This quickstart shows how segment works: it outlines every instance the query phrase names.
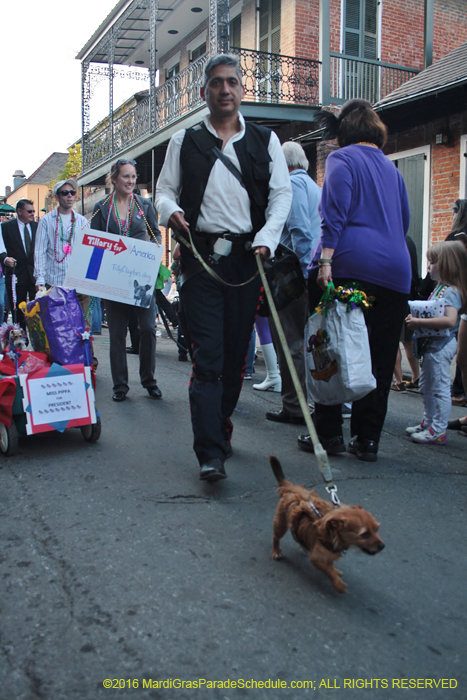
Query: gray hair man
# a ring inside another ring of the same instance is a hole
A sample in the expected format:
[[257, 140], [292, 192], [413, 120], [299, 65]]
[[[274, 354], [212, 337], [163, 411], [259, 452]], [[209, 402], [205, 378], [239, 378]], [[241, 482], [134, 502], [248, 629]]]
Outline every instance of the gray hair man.
[[[232, 415], [240, 394], [247, 352], [258, 305], [261, 286], [255, 255], [267, 258], [274, 253], [289, 211], [292, 196], [289, 175], [278, 137], [268, 129], [244, 120], [238, 109], [244, 94], [237, 58], [233, 55], [218, 55], [209, 60], [205, 68], [205, 79], [201, 94], [210, 112], [196, 127], [178, 132], [171, 139], [156, 190], [156, 205], [162, 225], [172, 227], [180, 241], [181, 278], [180, 297], [193, 352], [193, 376], [189, 390], [195, 452], [200, 465], [200, 479], [213, 482], [226, 477], [224, 462], [231, 454]], [[194, 248], [201, 255], [204, 265], [194, 256]]]
[[[281, 236], [281, 243], [295, 252], [298, 256], [305, 279], [308, 277], [308, 268], [314, 251], [320, 240], [321, 226], [321, 218], [319, 212], [319, 205], [321, 197], [321, 189], [307, 173], [309, 164], [302, 146], [295, 142], [285, 142], [282, 147], [289, 171], [293, 194], [292, 206]], [[302, 296], [290, 303], [279, 315], [301, 385], [306, 397], [306, 385], [304, 347], [304, 330], [308, 315], [308, 294], [306, 290]], [[279, 410], [270, 410], [265, 414], [268, 420], [284, 423], [304, 424], [305, 422], [274, 322], [270, 319], [271, 333], [278, 357], [282, 381], [281, 397], [283, 407]]]

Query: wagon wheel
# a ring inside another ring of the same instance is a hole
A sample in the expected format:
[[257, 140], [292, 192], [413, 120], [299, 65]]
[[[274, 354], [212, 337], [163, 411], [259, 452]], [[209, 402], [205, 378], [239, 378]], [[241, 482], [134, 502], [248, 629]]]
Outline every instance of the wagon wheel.
[[101, 420], [99, 415], [97, 418], [97, 422], [93, 424], [86, 425], [81, 427], [81, 432], [84, 439], [89, 442], [96, 442], [99, 438], [101, 434]]
[[17, 450], [18, 446], [18, 435], [15, 422], [12, 420], [10, 428], [7, 428], [4, 424], [0, 422], [0, 452], [6, 456], [10, 456], [14, 454]]

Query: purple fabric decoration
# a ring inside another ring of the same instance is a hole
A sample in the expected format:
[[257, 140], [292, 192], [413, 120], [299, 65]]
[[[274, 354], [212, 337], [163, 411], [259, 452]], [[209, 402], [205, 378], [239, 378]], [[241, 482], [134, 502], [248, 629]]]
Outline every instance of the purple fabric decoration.
[[61, 287], [54, 287], [44, 296], [34, 301], [40, 305], [40, 315], [50, 348], [50, 359], [60, 365], [79, 364], [89, 365], [88, 359], [91, 354], [86, 346], [90, 343], [89, 339], [83, 342], [81, 335], [85, 329], [85, 323], [83, 313], [75, 290]]

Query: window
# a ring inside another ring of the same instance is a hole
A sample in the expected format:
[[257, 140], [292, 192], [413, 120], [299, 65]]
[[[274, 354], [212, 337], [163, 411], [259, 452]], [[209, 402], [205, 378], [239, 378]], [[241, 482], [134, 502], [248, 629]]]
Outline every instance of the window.
[[346, 0], [345, 5], [344, 50], [344, 54], [371, 59], [377, 59], [377, 0]]
[[241, 48], [241, 14], [238, 14], [230, 23], [230, 47]]
[[[343, 32], [343, 53], [348, 56], [353, 56], [366, 59], [377, 60], [378, 56], [378, 0], [345, 0], [344, 7]], [[344, 100], [358, 97], [367, 99], [372, 103], [377, 102], [379, 95], [379, 67], [375, 65], [347, 59], [344, 61], [345, 67], [343, 78]]]
[[206, 53], [206, 41], [199, 46], [191, 52], [191, 61], [193, 62], [199, 58]]
[[[260, 38], [260, 51], [278, 55], [280, 51], [281, 27], [281, 0], [260, 0], [259, 24]], [[270, 56], [260, 56], [259, 72], [260, 74], [259, 80], [260, 94], [260, 99], [269, 102], [279, 100], [280, 86], [280, 72], [281, 66], [280, 59]]]
[[178, 62], [176, 65], [171, 68], [167, 70], [167, 80], [172, 78], [176, 76], [180, 71], [180, 65]]

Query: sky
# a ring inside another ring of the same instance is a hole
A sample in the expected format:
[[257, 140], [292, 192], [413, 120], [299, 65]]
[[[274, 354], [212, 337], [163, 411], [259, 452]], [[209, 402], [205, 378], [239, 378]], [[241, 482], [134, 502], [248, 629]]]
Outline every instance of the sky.
[[[54, 152], [63, 152], [81, 136], [81, 63], [75, 57], [116, 4], [118, 0], [81, 0], [67, 3], [62, 0], [49, 0], [46, 4], [36, 0], [26, 0], [9, 2], [3, 1], [0, 19], [2, 30], [0, 38], [0, 62], [2, 77], [2, 101], [0, 139], [0, 194], [4, 195], [6, 186], [13, 186], [13, 172], [20, 168], [28, 178]], [[108, 83], [104, 80], [98, 87], [92, 103], [91, 119], [93, 123], [108, 114]], [[137, 90], [143, 89], [141, 81], [135, 89], [128, 92], [128, 85], [116, 87], [115, 107]]]

